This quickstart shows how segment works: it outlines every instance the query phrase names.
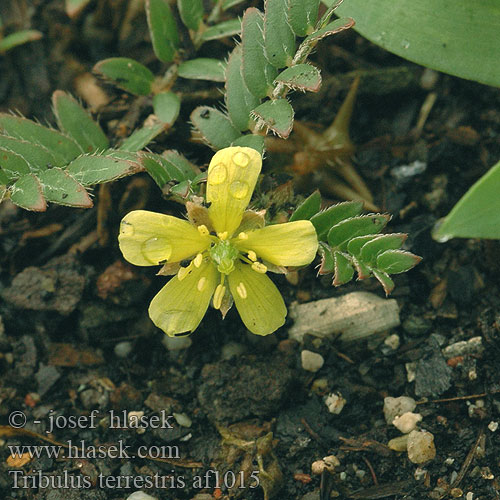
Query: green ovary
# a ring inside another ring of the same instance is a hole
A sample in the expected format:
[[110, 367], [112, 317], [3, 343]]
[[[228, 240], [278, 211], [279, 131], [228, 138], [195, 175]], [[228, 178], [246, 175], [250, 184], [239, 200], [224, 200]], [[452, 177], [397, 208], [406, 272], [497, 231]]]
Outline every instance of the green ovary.
[[217, 265], [217, 269], [220, 273], [228, 275], [234, 270], [234, 262], [239, 254], [238, 250], [227, 240], [220, 240], [210, 248], [210, 256], [213, 262]]

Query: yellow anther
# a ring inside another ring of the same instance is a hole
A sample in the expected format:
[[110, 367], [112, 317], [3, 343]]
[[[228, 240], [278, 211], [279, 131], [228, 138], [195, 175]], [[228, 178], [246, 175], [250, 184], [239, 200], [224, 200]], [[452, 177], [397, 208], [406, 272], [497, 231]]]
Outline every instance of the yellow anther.
[[201, 253], [198, 253], [193, 261], [195, 267], [198, 268], [201, 266], [203, 259], [203, 257]]
[[253, 262], [252, 266], [252, 269], [259, 273], [264, 274], [267, 272], [267, 266], [259, 262]]
[[237, 285], [236, 290], [238, 294], [242, 299], [246, 299], [247, 297], [247, 291], [245, 286], [241, 281], [238, 286]]
[[254, 262], [257, 260], [257, 256], [255, 252], [251, 250], [250, 250], [247, 255], [250, 260]]
[[209, 235], [209, 231], [207, 227], [206, 226], [202, 224], [203, 225], [198, 226], [198, 230], [202, 236], [207, 236]]
[[201, 277], [198, 282], [197, 285], [197, 290], [201, 292], [206, 288], [207, 282], [207, 281], [206, 277]]
[[225, 241], [226, 240], [228, 236], [228, 232], [226, 231], [225, 231], [221, 233], [217, 233], [218, 238], [223, 241]]
[[190, 272], [192, 268], [192, 262], [186, 267], [181, 267], [178, 272], [177, 276], [180, 282], [181, 281], [182, 281]]
[[224, 285], [220, 284], [219, 284], [216, 289], [213, 298], [213, 305], [215, 309], [220, 309], [222, 302], [224, 296], [226, 291], [226, 287]]
[[243, 232], [240, 232], [238, 235], [238, 239], [243, 240], [247, 240], [248, 238], [248, 237], [247, 233]]

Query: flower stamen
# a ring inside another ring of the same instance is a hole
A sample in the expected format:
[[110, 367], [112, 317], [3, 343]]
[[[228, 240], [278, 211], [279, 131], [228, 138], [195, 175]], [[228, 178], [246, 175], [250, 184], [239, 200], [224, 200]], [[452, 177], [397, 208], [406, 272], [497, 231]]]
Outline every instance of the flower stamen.
[[191, 263], [186, 267], [181, 267], [178, 272], [177, 275], [179, 281], [181, 281], [186, 278], [186, 277], [191, 271], [193, 267], [193, 263], [191, 260]]
[[259, 273], [264, 274], [267, 272], [267, 266], [260, 262], [253, 262], [253, 264], [251, 266], [253, 270]]
[[195, 267], [198, 268], [200, 267], [203, 261], [203, 255], [200, 253], [198, 253], [193, 261]]
[[247, 297], [247, 291], [245, 286], [243, 282], [240, 282], [238, 286], [237, 285], [236, 290], [238, 294], [242, 299], [246, 299]]
[[251, 250], [247, 253], [249, 259], [254, 262], [257, 261], [257, 256], [255, 252]]
[[201, 277], [198, 282], [197, 285], [197, 289], [200, 293], [201, 292], [205, 289], [207, 284], [207, 280], [206, 277]]
[[213, 298], [213, 307], [216, 309], [220, 309], [222, 302], [224, 296], [226, 291], [226, 288], [222, 283], [217, 286]]

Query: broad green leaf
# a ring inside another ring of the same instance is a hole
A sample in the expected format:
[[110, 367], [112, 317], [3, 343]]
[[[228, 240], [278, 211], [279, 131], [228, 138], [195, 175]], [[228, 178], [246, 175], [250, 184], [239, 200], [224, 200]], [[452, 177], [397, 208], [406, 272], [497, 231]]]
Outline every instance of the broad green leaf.
[[321, 263], [318, 272], [319, 276], [320, 275], [328, 274], [333, 272], [335, 263], [334, 260], [333, 253], [330, 247], [326, 243], [319, 241], [318, 252], [321, 257]]
[[0, 53], [6, 52], [17, 46], [22, 45], [28, 42], [35, 41], [40, 39], [44, 36], [40, 31], [34, 30], [24, 30], [9, 35], [0, 40]]
[[211, 58], [195, 58], [181, 63], [178, 68], [178, 75], [183, 78], [191, 79], [204, 80], [219, 82], [224, 82], [225, 78], [225, 62], [220, 60]]
[[17, 179], [23, 175], [30, 173], [30, 169], [29, 165], [24, 158], [20, 155], [9, 150], [4, 148], [0, 148], [0, 167], [3, 174], [9, 180]]
[[88, 4], [89, 4], [90, 0], [65, 0], [65, 10], [67, 15], [72, 19], [78, 18], [78, 16]]
[[339, 15], [353, 17], [356, 22], [355, 29], [366, 38], [387, 50], [416, 63], [457, 76], [500, 87], [500, 46], [498, 42], [500, 30], [500, 3], [496, 0], [483, 0], [476, 2], [465, 0], [374, 0], [348, 0], [336, 9]]
[[141, 163], [160, 188], [163, 188], [167, 183], [172, 181], [181, 182], [187, 180], [194, 180], [196, 173], [196, 168], [186, 159], [174, 151], [167, 151], [165, 156], [149, 153], [142, 153], [140, 159]]
[[160, 61], [165, 62], [171, 62], [175, 56], [180, 43], [178, 31], [175, 19], [173, 15], [167, 0], [146, 0], [145, 6], [148, 24], [154, 52]]
[[176, 151], [172, 150], [167, 150], [162, 153], [161, 157], [173, 165], [182, 172], [184, 178], [194, 181], [195, 177], [200, 173], [200, 169]]
[[348, 242], [347, 247], [347, 252], [351, 255], [355, 257], [356, 259], [361, 260], [361, 250], [364, 246], [366, 244], [374, 239], [378, 237], [378, 235], [367, 235], [363, 236], [359, 236], [352, 239]]
[[106, 79], [112, 81], [116, 86], [136, 95], [149, 95], [152, 91], [152, 86], [154, 79], [153, 73], [145, 66], [132, 59], [123, 57], [116, 57], [103, 60], [99, 62], [94, 66], [93, 71], [98, 73]]
[[264, 19], [264, 43], [267, 60], [276, 68], [280, 68], [291, 65], [295, 51], [295, 36], [287, 20], [287, 10], [288, 4], [287, 0], [265, 0]]
[[63, 91], [57, 90], [52, 94], [52, 101], [56, 118], [60, 129], [70, 137], [81, 147], [84, 152], [89, 153], [105, 150], [108, 146], [109, 142], [106, 136], [101, 128], [80, 105], [72, 96]]
[[[64, 162], [60, 163], [51, 152], [42, 146], [30, 143], [30, 142], [2, 135], [0, 135], [0, 149], [10, 151], [19, 155], [28, 163], [31, 172], [36, 173], [47, 169], [54, 166], [63, 166]], [[19, 165], [18, 161], [15, 165]]]
[[67, 164], [81, 154], [83, 151], [74, 140], [53, 129], [48, 128], [25, 118], [15, 116], [8, 114], [0, 113], [0, 130], [9, 136], [20, 139], [45, 147], [57, 160], [59, 164]]
[[124, 151], [108, 152], [102, 155], [82, 155], [71, 163], [67, 168], [67, 172], [75, 178], [79, 182], [85, 186], [93, 185], [108, 182], [135, 173], [140, 170], [140, 166], [134, 156]]
[[249, 90], [256, 96], [261, 98], [271, 94], [273, 89], [273, 82], [278, 70], [269, 63], [265, 55], [264, 46], [264, 38], [263, 34], [264, 20], [263, 14], [257, 8], [248, 8], [243, 15], [242, 24], [241, 44], [242, 48], [242, 72], [244, 80]]
[[333, 249], [345, 250], [350, 239], [361, 236], [379, 233], [386, 225], [390, 219], [390, 215], [386, 214], [370, 214], [368, 215], [358, 216], [340, 222], [331, 228], [328, 234], [328, 242]]
[[320, 0], [289, 0], [287, 17], [291, 27], [296, 35], [303, 37], [313, 32], [318, 19], [318, 15]]
[[240, 46], [236, 46], [230, 55], [228, 60], [225, 77], [226, 81], [225, 88], [225, 102], [229, 117], [234, 126], [241, 131], [248, 131], [250, 124], [254, 122], [250, 116], [251, 111], [259, 105], [260, 99], [252, 94], [247, 88], [243, 80], [241, 70], [242, 52]]
[[440, 242], [445, 242], [454, 237], [500, 239], [500, 161], [469, 188], [469, 189], [445, 218], [438, 221], [432, 233], [433, 238]]
[[339, 286], [351, 281], [354, 275], [354, 269], [349, 258], [344, 254], [335, 250], [334, 255], [334, 277], [333, 286]]
[[89, 208], [93, 206], [93, 203], [85, 188], [63, 169], [57, 168], [52, 168], [39, 174], [38, 178], [42, 186], [43, 194], [47, 201], [63, 205], [84, 208]]
[[0, 168], [0, 186], [4, 187], [5, 186], [9, 183], [10, 179], [8, 175], [3, 171], [1, 167]]
[[267, 128], [271, 130], [280, 137], [286, 139], [293, 129], [293, 120], [294, 112], [292, 107], [285, 97], [284, 99], [268, 100], [253, 110], [252, 115], [264, 124]]
[[342, 18], [334, 21], [330, 23], [326, 26], [319, 30], [309, 35], [303, 42], [305, 44], [315, 44], [320, 40], [324, 38], [350, 28], [355, 25], [354, 19], [349, 18]]
[[363, 202], [352, 201], [348, 201], [331, 206], [325, 210], [322, 211], [312, 217], [311, 220], [317, 232], [319, 240], [325, 241], [329, 230], [335, 225], [341, 221], [358, 215], [360, 214], [363, 208]]
[[213, 149], [217, 150], [225, 148], [231, 145], [241, 134], [233, 125], [227, 116], [219, 110], [205, 106], [199, 106], [191, 114], [190, 118], [192, 122], [201, 136]]
[[210, 27], [205, 30], [202, 35], [202, 40], [205, 41], [215, 40], [227, 37], [235, 36], [241, 32], [241, 23], [239, 19], [231, 19]]
[[180, 16], [183, 22], [188, 28], [192, 30], [197, 31], [201, 25], [204, 13], [203, 0], [177, 0], [177, 4]]
[[421, 258], [409, 252], [401, 250], [388, 250], [378, 255], [376, 265], [377, 269], [388, 274], [394, 274], [406, 272], [412, 268], [420, 262]]
[[136, 152], [141, 150], [145, 147], [157, 136], [164, 131], [166, 127], [165, 123], [156, 120], [154, 123], [146, 125], [143, 127], [134, 131], [121, 145], [119, 149], [123, 151]]
[[232, 144], [234, 146], [250, 147], [254, 149], [262, 155], [264, 152], [265, 143], [264, 145], [264, 136], [255, 134], [248, 134], [243, 136], [242, 136], [235, 140]]
[[47, 205], [43, 196], [42, 187], [37, 177], [33, 174], [26, 174], [18, 179], [12, 187], [11, 190], [11, 201], [15, 204], [23, 208], [28, 210], [41, 212], [46, 210]]
[[320, 211], [321, 205], [321, 196], [319, 190], [316, 190], [298, 206], [289, 219], [290, 223], [296, 220], [310, 220], [312, 216], [316, 215]]
[[382, 285], [387, 296], [388, 295], [393, 291], [395, 285], [393, 281], [387, 273], [374, 269], [373, 274], [376, 278]]
[[157, 116], [159, 120], [170, 127], [173, 125], [179, 115], [181, 102], [177, 94], [170, 92], [162, 92], [155, 95], [153, 99], [153, 107], [155, 115]]
[[407, 235], [403, 233], [394, 233], [392, 234], [380, 235], [368, 242], [361, 248], [360, 257], [363, 261], [372, 265], [375, 265], [377, 256], [384, 251], [391, 249], [399, 249], [407, 238]]
[[244, 2], [246, 0], [223, 0], [222, 4], [222, 8], [224, 11], [229, 9]]
[[320, 89], [322, 81], [320, 71], [315, 67], [309, 64], [299, 64], [286, 69], [276, 77], [275, 81], [283, 84], [293, 90], [307, 91], [316, 92]]

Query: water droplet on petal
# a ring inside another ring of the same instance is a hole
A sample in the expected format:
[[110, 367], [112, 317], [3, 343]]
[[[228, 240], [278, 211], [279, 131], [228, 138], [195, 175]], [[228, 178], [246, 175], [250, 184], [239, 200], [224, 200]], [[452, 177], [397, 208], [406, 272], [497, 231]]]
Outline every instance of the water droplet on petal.
[[249, 163], [250, 159], [248, 155], [242, 152], [238, 152], [233, 155], [232, 160], [237, 166], [242, 167], [246, 167]]
[[128, 222], [122, 222], [120, 229], [120, 233], [125, 236], [132, 236], [135, 234], [135, 230], [133, 226], [133, 225]]
[[243, 181], [235, 181], [230, 185], [229, 190], [229, 192], [234, 198], [239, 199], [243, 199], [247, 195], [249, 190], [249, 186], [247, 182]]
[[166, 238], [162, 238], [154, 237], [147, 240], [142, 244], [141, 248], [141, 252], [144, 257], [148, 260], [154, 264], [166, 259], [171, 253], [171, 246]]
[[210, 171], [208, 175], [208, 180], [209, 184], [214, 185], [218, 185], [222, 183], [226, 180], [227, 175], [227, 171], [225, 166], [222, 164], [218, 164], [213, 167]]

